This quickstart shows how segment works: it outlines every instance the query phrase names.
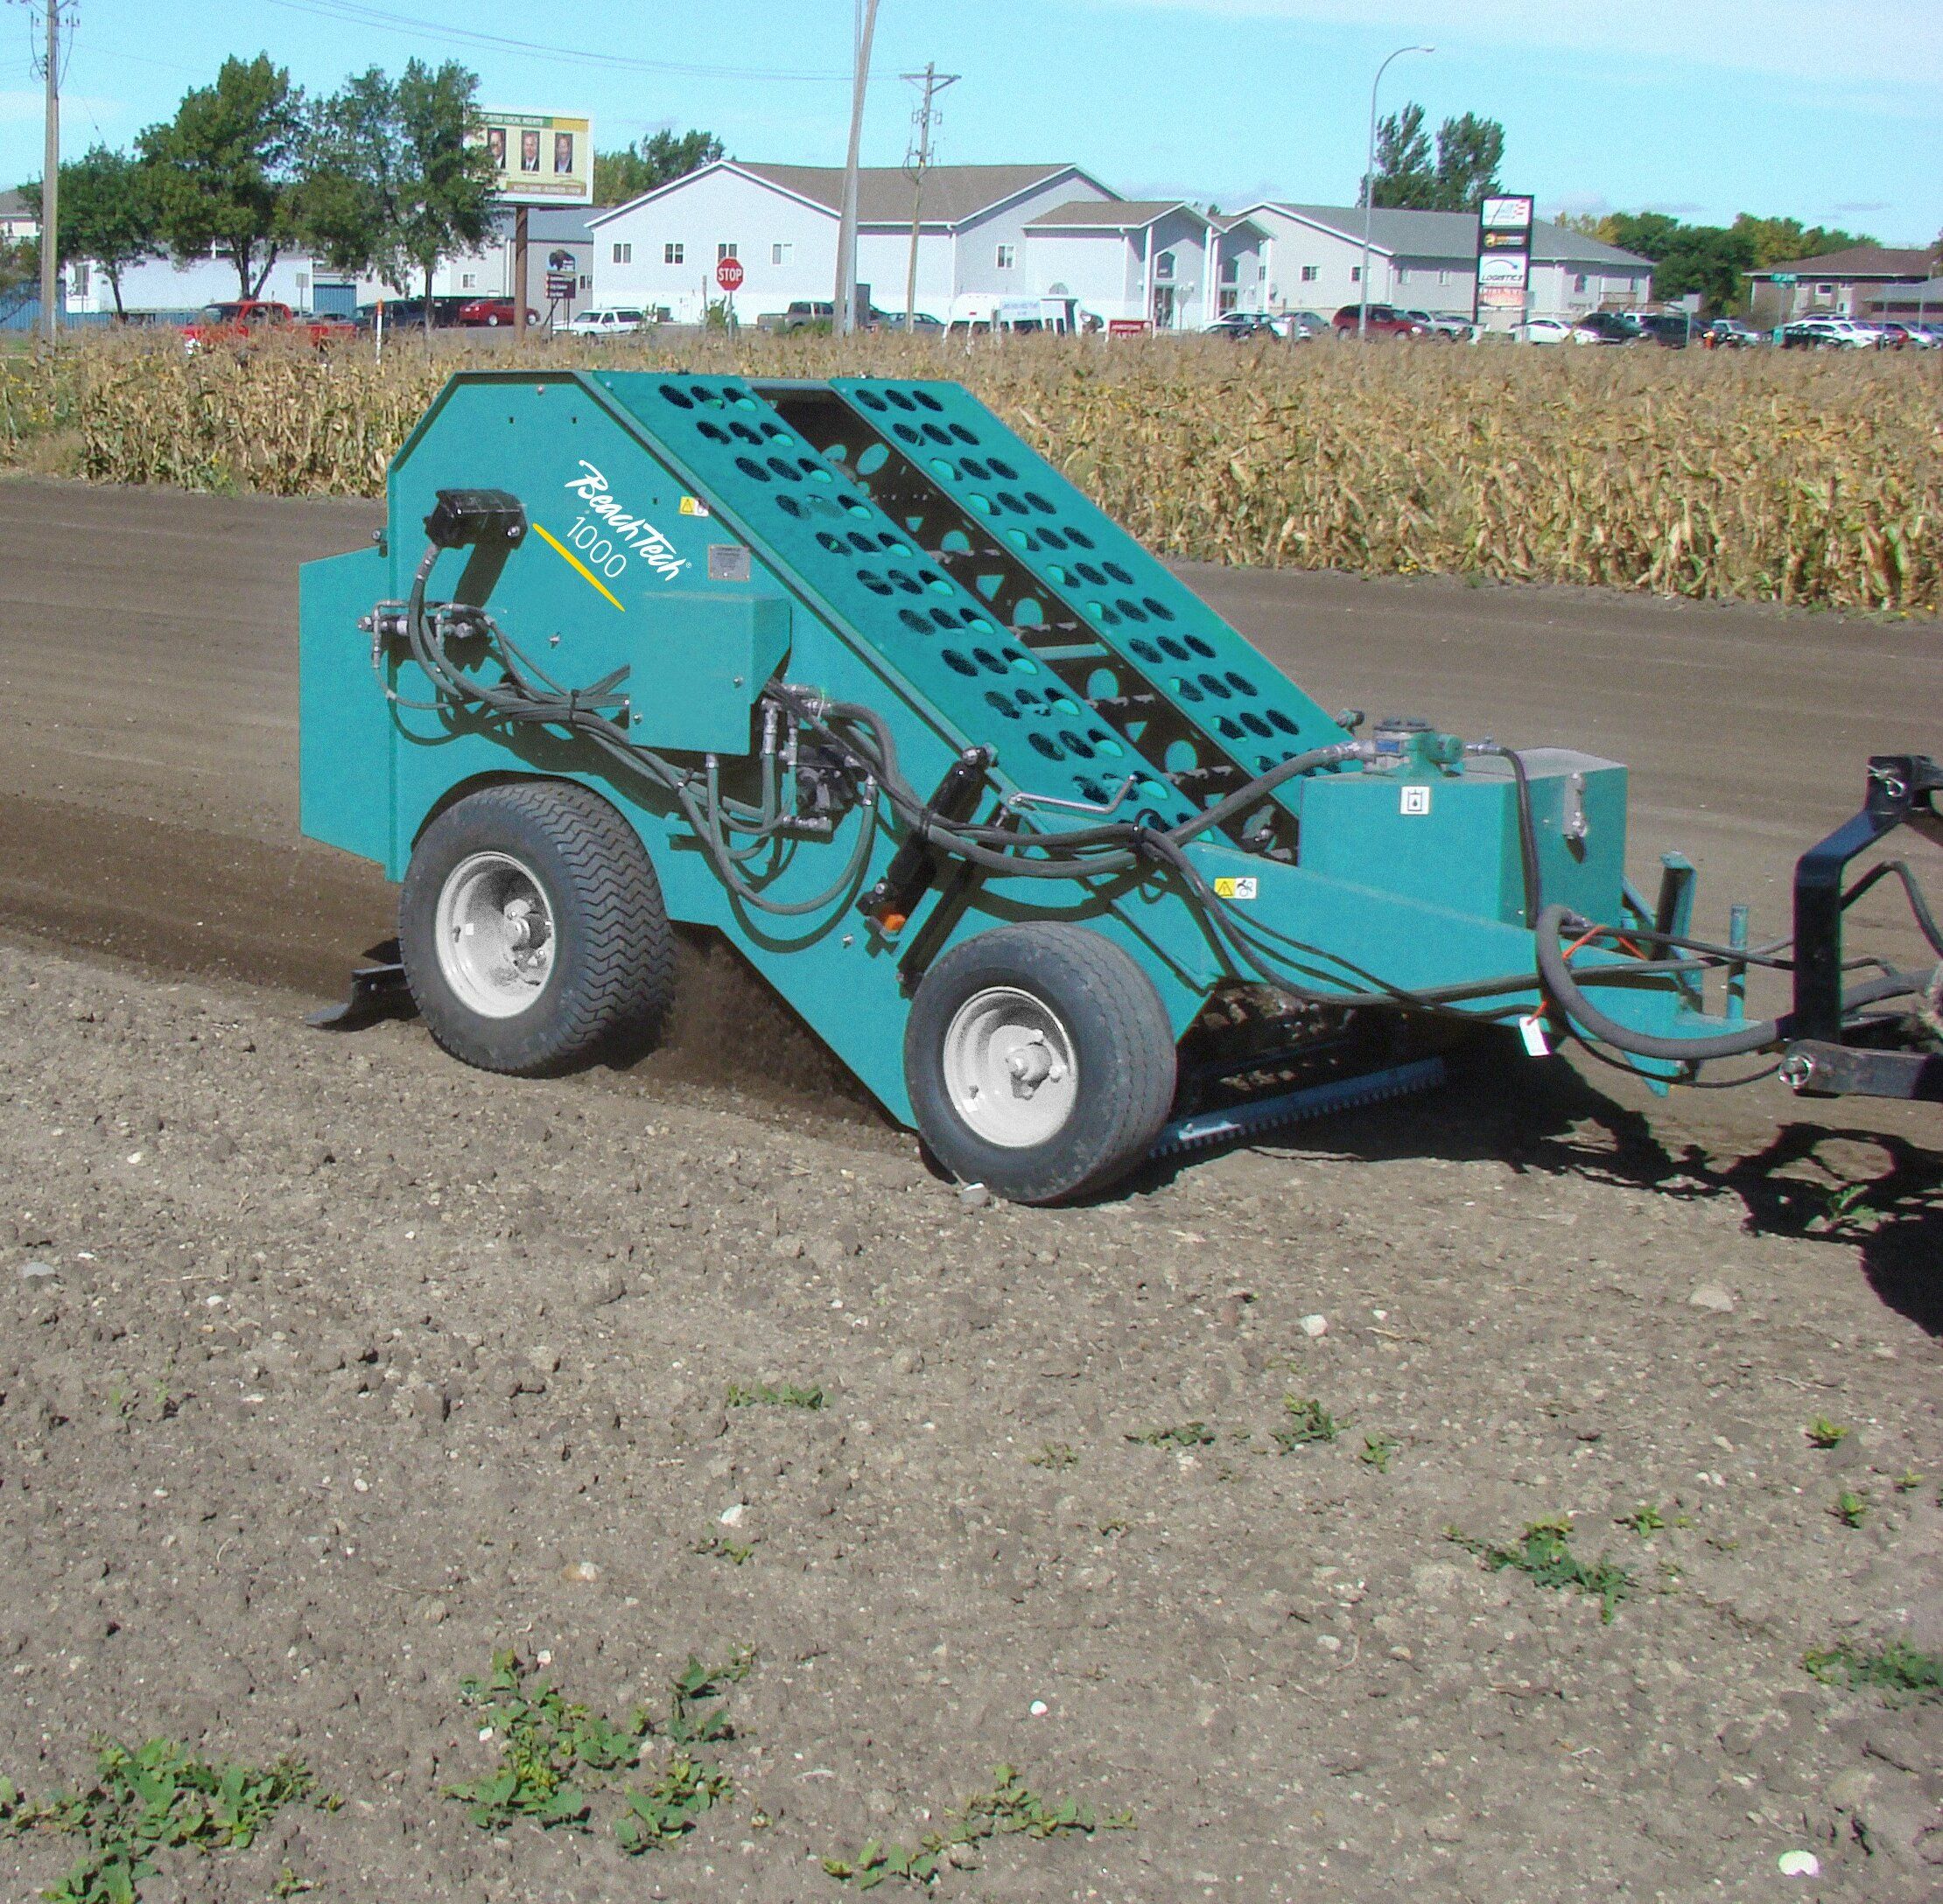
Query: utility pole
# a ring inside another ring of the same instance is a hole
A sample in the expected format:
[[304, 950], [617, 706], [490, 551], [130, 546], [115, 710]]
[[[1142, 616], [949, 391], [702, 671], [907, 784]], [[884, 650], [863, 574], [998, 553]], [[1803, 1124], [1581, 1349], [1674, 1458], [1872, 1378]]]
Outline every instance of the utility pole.
[[861, 134], [871, 51], [880, 0], [856, 0], [852, 104], [839, 225], [835, 293], [833, 303], [833, 330], [841, 336], [857, 328], [855, 305], [859, 175]]
[[901, 75], [908, 83], [922, 85], [922, 102], [913, 116], [916, 131], [907, 160], [907, 168], [913, 180], [913, 201], [905, 311], [905, 330], [908, 335], [915, 328], [915, 304], [920, 242], [922, 180], [931, 159], [931, 134], [935, 121], [934, 102], [936, 94], [961, 76], [937, 74], [934, 62], [929, 60], [922, 73]]
[[78, 0], [39, 0], [45, 14], [45, 43], [35, 52], [35, 64], [42, 68], [45, 83], [44, 165], [41, 194], [40, 271], [41, 330], [45, 339], [52, 343], [60, 331], [59, 264], [58, 248], [60, 133], [60, 38], [63, 10], [78, 4]]

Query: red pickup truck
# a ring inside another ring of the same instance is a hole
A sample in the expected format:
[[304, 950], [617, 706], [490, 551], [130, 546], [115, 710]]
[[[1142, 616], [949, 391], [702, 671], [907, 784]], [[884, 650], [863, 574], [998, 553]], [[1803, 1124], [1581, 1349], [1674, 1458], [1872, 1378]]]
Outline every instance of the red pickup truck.
[[213, 304], [183, 329], [185, 348], [192, 353], [212, 345], [243, 343], [266, 333], [284, 333], [303, 337], [319, 349], [356, 336], [355, 327], [346, 319], [325, 316], [301, 316], [282, 302], [252, 299]]

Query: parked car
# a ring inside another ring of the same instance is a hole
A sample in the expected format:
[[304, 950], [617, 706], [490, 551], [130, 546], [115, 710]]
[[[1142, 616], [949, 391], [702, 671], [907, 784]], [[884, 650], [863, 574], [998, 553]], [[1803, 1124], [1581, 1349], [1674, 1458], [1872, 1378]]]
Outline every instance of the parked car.
[[250, 299], [222, 302], [209, 305], [183, 330], [184, 348], [191, 354], [214, 345], [242, 345], [267, 334], [301, 336], [319, 349], [355, 335], [353, 327], [338, 317], [299, 315], [286, 304], [272, 300]]
[[1739, 348], [1757, 346], [1766, 341], [1765, 334], [1753, 330], [1737, 319], [1728, 318], [1716, 318], [1706, 328], [1700, 340], [1708, 348]]
[[604, 338], [640, 333], [649, 329], [652, 321], [647, 311], [641, 307], [627, 306], [605, 306], [586, 310], [560, 328], [560, 335], [587, 338]]
[[1702, 327], [1695, 326], [1689, 313], [1683, 312], [1646, 312], [1638, 317], [1643, 340], [1670, 348], [1684, 348], [1698, 336]]
[[1329, 332], [1331, 327], [1330, 321], [1321, 313], [1308, 310], [1296, 310], [1281, 314], [1287, 329], [1287, 334], [1293, 339], [1299, 332], [1302, 337], [1311, 338]]
[[[459, 305], [457, 315], [459, 326], [492, 327], [510, 326], [516, 322], [515, 301], [510, 298], [488, 297], [471, 299]], [[537, 325], [538, 313], [529, 306], [526, 316], [528, 325]]]
[[1579, 318], [1572, 327], [1574, 342], [1583, 345], [1624, 345], [1635, 342], [1641, 337], [1640, 325], [1630, 313], [1608, 311], [1595, 311]]
[[1844, 320], [1827, 318], [1813, 318], [1796, 321], [1783, 327], [1779, 336], [1782, 347], [1791, 349], [1863, 349], [1876, 347], [1876, 337]]
[[[396, 298], [358, 305], [355, 316], [356, 328], [366, 332], [375, 329], [381, 307], [385, 331], [424, 326], [425, 300], [422, 298]], [[459, 325], [460, 311], [470, 300], [456, 296], [438, 296], [431, 299], [433, 328], [447, 328]]]
[[1365, 308], [1355, 303], [1340, 307], [1331, 322], [1338, 335], [1353, 335], [1364, 329], [1369, 335], [1389, 337], [1421, 337], [1428, 334], [1428, 330], [1406, 313], [1385, 304], [1371, 304]]
[[1566, 343], [1573, 338], [1574, 326], [1561, 319], [1545, 317], [1530, 318], [1513, 328], [1512, 335], [1520, 342], [1537, 345], [1555, 345]]
[[1933, 328], [1895, 320], [1883, 320], [1876, 326], [1882, 333], [1882, 347], [1894, 349], [1937, 347], [1938, 335]]
[[1206, 334], [1227, 337], [1238, 342], [1280, 339], [1287, 334], [1287, 326], [1266, 313], [1231, 312], [1225, 314], [1206, 327]]
[[[942, 321], [928, 312], [917, 312], [912, 314], [908, 328], [912, 335], [939, 335], [946, 328]], [[880, 326], [887, 330], [901, 332], [907, 329], [905, 312], [877, 313]]]
[[1470, 337], [1472, 327], [1469, 320], [1444, 313], [1432, 313], [1426, 311], [1411, 309], [1402, 314], [1423, 328], [1426, 334], [1442, 340], [1453, 342], [1463, 341]]

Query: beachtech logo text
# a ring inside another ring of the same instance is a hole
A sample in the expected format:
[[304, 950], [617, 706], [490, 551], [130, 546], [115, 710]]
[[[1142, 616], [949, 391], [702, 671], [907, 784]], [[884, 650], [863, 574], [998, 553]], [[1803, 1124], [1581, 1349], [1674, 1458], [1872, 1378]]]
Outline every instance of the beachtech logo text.
[[[664, 579], [672, 579], [687, 566], [687, 560], [677, 554], [667, 537], [644, 517], [629, 514], [610, 491], [607, 480], [598, 468], [582, 458], [579, 466], [584, 473], [564, 485], [584, 501], [588, 517], [598, 518], [619, 553], [623, 550], [637, 554]], [[615, 572], [604, 567], [604, 572]]]

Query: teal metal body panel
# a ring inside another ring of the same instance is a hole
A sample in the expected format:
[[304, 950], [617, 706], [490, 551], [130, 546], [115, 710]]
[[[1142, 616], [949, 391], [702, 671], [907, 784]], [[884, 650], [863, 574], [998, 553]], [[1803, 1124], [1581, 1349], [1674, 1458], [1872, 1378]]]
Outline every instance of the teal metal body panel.
[[371, 638], [357, 624], [390, 590], [389, 564], [378, 549], [370, 548], [303, 564], [299, 578], [299, 825], [304, 835], [361, 857], [390, 864], [393, 806], [393, 720], [372, 660]]
[[[574, 778], [616, 802], [647, 844], [674, 919], [721, 930], [896, 1118], [909, 1122], [901, 1052], [908, 1009], [897, 963], [941, 898], [928, 895], [900, 942], [871, 930], [852, 901], [884, 870], [902, 833], [878, 813], [858, 882], [808, 916], [780, 918], [747, 907], [720, 880], [669, 795], [585, 741], [530, 724], [490, 731], [441, 705], [400, 642], [374, 649], [357, 619], [405, 596], [425, 542], [420, 526], [441, 488], [502, 487], [521, 498], [533, 532], [509, 553], [441, 556], [427, 598], [483, 604], [527, 661], [564, 688], [587, 688], [625, 668], [619, 713], [642, 743], [695, 766], [705, 751], [728, 776], [754, 773], [755, 702], [773, 676], [876, 710], [893, 732], [905, 778], [928, 789], [967, 746], [995, 747], [990, 793], [1096, 804], [1131, 780], [1124, 816], [1176, 825], [1242, 779], [1344, 731], [986, 411], [950, 384], [752, 385], [740, 379], [623, 371], [465, 373], [451, 381], [392, 463], [386, 547], [306, 566], [302, 586], [303, 830], [402, 874], [428, 819], [467, 789], [511, 776]], [[1512, 788], [1494, 762], [1445, 768], [1340, 769], [1288, 784], [1274, 854], [1205, 836], [1189, 852], [1301, 981], [1320, 992], [1459, 984], [1531, 970]], [[943, 944], [1015, 919], [1083, 920], [1127, 948], [1154, 979], [1178, 1036], [1238, 963], [1174, 875], [1151, 871], [1084, 880], [980, 879]], [[1547, 892], [1594, 916], [1617, 917], [1624, 843], [1624, 769], [1563, 753], [1534, 757], [1533, 794]], [[748, 872], [778, 901], [824, 892], [845, 863], [867, 816], [852, 808], [829, 838], [790, 837]], [[1665, 1030], [1680, 1001], [1663, 981], [1602, 994], [1615, 1017]], [[1018, 562], [994, 582], [977, 536], [943, 529], [982, 513]], [[1052, 836], [1093, 816], [1034, 806], [1029, 826]], [[1428, 812], [1406, 810], [1407, 784], [1426, 789]], [[1535, 986], [1491, 1008], [1538, 1004]]]

